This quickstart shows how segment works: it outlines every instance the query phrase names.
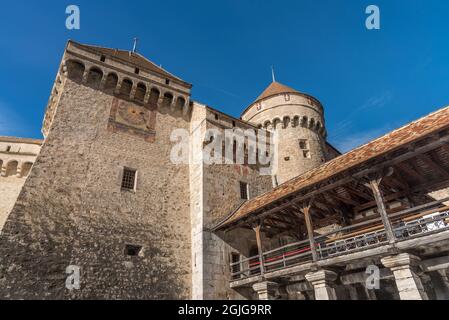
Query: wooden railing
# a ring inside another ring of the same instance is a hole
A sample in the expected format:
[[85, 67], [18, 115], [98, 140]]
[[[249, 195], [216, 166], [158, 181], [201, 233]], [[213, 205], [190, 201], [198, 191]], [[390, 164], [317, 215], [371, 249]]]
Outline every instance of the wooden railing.
[[[339, 256], [360, 250], [364, 250], [389, 243], [381, 218], [377, 218], [335, 230], [325, 234], [314, 237], [317, 255], [319, 260]], [[243, 259], [230, 265], [232, 281], [238, 280], [306, 263], [313, 262], [312, 253], [309, 240], [305, 240], [286, 245], [263, 253], [261, 262], [259, 255]], [[449, 197], [428, 204], [404, 210], [389, 216], [394, 231], [394, 235], [397, 241], [405, 240], [433, 233], [449, 230], [449, 206], [440, 207], [443, 202], [449, 201]]]

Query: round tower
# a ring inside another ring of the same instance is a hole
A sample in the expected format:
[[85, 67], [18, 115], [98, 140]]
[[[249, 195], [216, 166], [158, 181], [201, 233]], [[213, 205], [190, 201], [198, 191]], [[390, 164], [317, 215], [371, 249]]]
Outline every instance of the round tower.
[[277, 82], [272, 82], [256, 100], [242, 113], [242, 119], [262, 128], [278, 132], [278, 142], [277, 155], [278, 165], [274, 173], [278, 185], [295, 177], [320, 165], [325, 162], [325, 149], [326, 133], [323, 107], [319, 101], [313, 97], [286, 86]]

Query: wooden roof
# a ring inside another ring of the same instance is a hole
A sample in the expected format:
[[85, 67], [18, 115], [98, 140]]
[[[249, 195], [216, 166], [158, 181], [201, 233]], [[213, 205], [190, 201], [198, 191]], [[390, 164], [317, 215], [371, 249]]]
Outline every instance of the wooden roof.
[[449, 107], [445, 107], [420, 119], [410, 123], [381, 137], [336, 158], [310, 171], [291, 180], [264, 194], [250, 200], [244, 203], [234, 212], [220, 222], [214, 229], [223, 228], [240, 220], [245, 218], [256, 211], [260, 211], [269, 206], [274, 202], [288, 197], [306, 188], [326, 180], [377, 157], [400, 148], [405, 145], [423, 138], [427, 136], [449, 127]]
[[294, 89], [282, 84], [278, 82], [272, 82], [262, 93], [255, 101], [259, 101], [275, 95], [281, 94], [292, 93], [299, 93], [298, 91]]

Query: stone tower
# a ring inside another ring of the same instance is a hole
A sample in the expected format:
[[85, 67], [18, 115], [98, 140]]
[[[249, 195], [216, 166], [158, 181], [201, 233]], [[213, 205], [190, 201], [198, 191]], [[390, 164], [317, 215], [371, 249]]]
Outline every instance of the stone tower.
[[276, 184], [281, 184], [326, 162], [326, 133], [323, 107], [319, 101], [311, 96], [274, 81], [262, 93], [242, 114], [242, 119], [258, 126], [278, 133], [277, 164], [277, 169], [273, 172]]
[[[167, 72], [137, 53], [85, 45], [70, 41], [67, 45], [46, 112], [43, 127], [45, 140], [29, 175], [0, 235], [0, 299], [186, 299], [191, 297], [191, 231], [186, 227], [190, 222], [189, 167], [175, 164], [170, 160], [171, 144], [170, 137], [174, 129], [189, 130], [191, 109], [190, 98], [191, 85]], [[68, 286], [66, 280], [70, 271], [81, 281], [78, 289]]]

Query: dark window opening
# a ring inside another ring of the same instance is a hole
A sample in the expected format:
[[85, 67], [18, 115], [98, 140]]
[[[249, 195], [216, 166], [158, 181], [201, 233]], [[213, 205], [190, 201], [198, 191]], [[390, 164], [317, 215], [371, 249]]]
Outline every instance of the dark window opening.
[[102, 55], [100, 59], [101, 62], [105, 62], [106, 58], [106, 56]]
[[139, 68], [135, 68], [135, 74], [139, 74], [140, 73], [140, 69]]
[[139, 101], [143, 102], [146, 94], [147, 89], [145, 85], [141, 83], [140, 82], [137, 86], [134, 98]]
[[132, 89], [133, 83], [132, 81], [128, 79], [124, 79], [122, 82], [121, 88], [120, 91], [121, 94], [128, 96], [130, 95]]
[[166, 85], [169, 85], [170, 84], [170, 80], [168, 79], [166, 79], [165, 82]]
[[142, 250], [142, 246], [135, 245], [131, 245], [127, 244], [125, 247], [125, 255], [128, 256], [139, 256]]
[[284, 160], [286, 161], [290, 161], [290, 157], [285, 157]]
[[87, 85], [97, 89], [99, 88], [103, 77], [103, 73], [100, 69], [93, 67], [93, 68], [89, 70], [87, 78]]
[[150, 92], [150, 96], [149, 101], [150, 105], [156, 106], [158, 102], [160, 96], [160, 92], [157, 89], [153, 88], [152, 88]]
[[111, 73], [107, 76], [104, 88], [106, 92], [112, 93], [116, 89], [118, 82], [118, 77], [115, 73]]
[[218, 114], [215, 114], [215, 120], [219, 120], [219, 118]]
[[122, 182], [121, 186], [122, 190], [128, 190], [133, 191], [135, 188], [136, 174], [136, 170], [129, 169], [125, 168], [123, 172]]
[[236, 122], [234, 121], [232, 121], [232, 126], [235, 127], [236, 126]]
[[299, 143], [300, 149], [305, 150], [303, 149], [308, 149], [308, 145], [307, 140], [300, 140]]
[[6, 151], [6, 152], [10, 152], [11, 150], [11, 146], [7, 146]]
[[240, 191], [241, 199], [244, 200], [249, 200], [248, 189], [248, 184], [244, 182], [240, 182]]
[[240, 265], [240, 254], [236, 253], [231, 253], [231, 258], [232, 268], [231, 273], [232, 271], [232, 277], [233, 279], [237, 279], [240, 278], [241, 275], [239, 274], [241, 270]]

